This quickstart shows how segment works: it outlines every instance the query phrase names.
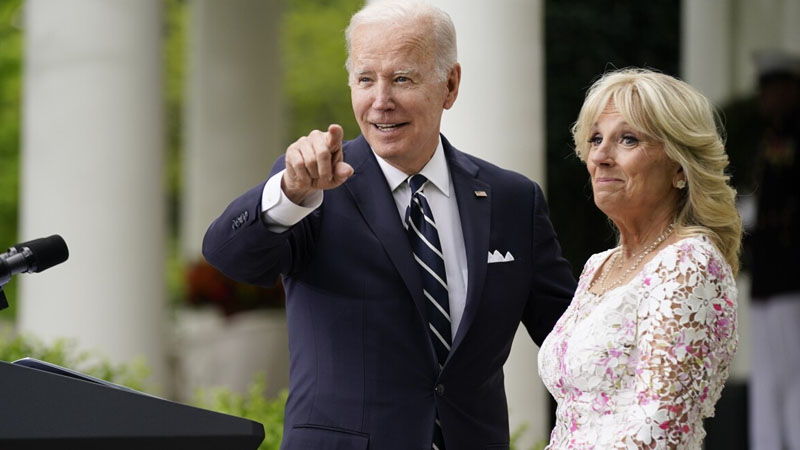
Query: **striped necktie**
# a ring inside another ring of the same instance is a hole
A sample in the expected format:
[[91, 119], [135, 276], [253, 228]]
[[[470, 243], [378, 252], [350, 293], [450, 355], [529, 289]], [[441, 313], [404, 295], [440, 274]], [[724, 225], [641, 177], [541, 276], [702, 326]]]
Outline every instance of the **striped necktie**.
[[[451, 343], [451, 322], [449, 312], [449, 299], [444, 260], [438, 234], [433, 215], [426, 198], [423, 189], [428, 180], [422, 175], [417, 174], [410, 177], [408, 181], [412, 193], [411, 200], [406, 216], [409, 238], [414, 258], [420, 268], [422, 278], [423, 294], [426, 299], [430, 334], [438, 361], [440, 371], [448, 355]], [[444, 450], [444, 442], [437, 414], [434, 429], [433, 450]]]

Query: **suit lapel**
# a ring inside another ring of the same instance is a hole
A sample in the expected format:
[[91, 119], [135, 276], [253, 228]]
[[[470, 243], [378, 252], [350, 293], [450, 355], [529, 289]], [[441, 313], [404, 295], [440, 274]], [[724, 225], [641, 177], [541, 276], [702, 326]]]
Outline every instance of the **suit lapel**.
[[[404, 282], [415, 304], [422, 323], [428, 324], [426, 303], [422, 293], [422, 284], [418, 266], [414, 261], [406, 232], [398, 216], [394, 200], [379, 165], [362, 135], [352, 141], [343, 157], [354, 169], [354, 175], [343, 185], [349, 192], [370, 229], [380, 241]], [[477, 178], [479, 167], [460, 152], [452, 147], [446, 139], [442, 137], [443, 144], [456, 196], [464, 240], [468, 269], [468, 280], [465, 310], [450, 352], [450, 358], [464, 338], [476, 316], [485, 280], [489, 247], [491, 207], [491, 186]], [[487, 197], [476, 196], [475, 191], [484, 191]], [[431, 346], [432, 358], [436, 357]]]
[[[463, 154], [452, 147], [443, 136], [443, 144], [448, 162], [456, 196], [466, 252], [468, 271], [467, 291], [465, 309], [450, 352], [451, 357], [464, 338], [475, 318], [483, 289], [487, 267], [487, 257], [489, 249], [490, 224], [492, 195], [491, 186], [477, 178], [479, 167]], [[476, 191], [482, 191], [486, 193], [485, 197], [476, 195]]]
[[396, 204], [382, 171], [363, 136], [360, 136], [350, 144], [343, 157], [354, 169], [354, 175], [343, 185], [350, 193], [368, 226], [382, 244], [408, 289], [423, 322], [427, 324], [427, 314], [422, 293], [422, 284], [419, 269], [412, 257], [412, 252], [405, 229], [398, 215]]

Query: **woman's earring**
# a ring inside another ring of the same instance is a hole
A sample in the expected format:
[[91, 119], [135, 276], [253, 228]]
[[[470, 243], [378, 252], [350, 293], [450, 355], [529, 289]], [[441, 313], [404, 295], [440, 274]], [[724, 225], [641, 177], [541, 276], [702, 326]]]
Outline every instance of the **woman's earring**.
[[684, 189], [686, 186], [686, 181], [683, 179], [681, 179], [677, 181], [676, 184], [677, 189]]

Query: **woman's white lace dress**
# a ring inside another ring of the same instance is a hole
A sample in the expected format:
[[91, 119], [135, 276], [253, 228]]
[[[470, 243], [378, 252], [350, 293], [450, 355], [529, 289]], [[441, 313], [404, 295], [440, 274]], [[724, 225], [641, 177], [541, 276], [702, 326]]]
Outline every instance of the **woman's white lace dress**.
[[595, 272], [613, 250], [593, 255], [585, 265], [574, 299], [541, 347], [539, 355], [539, 375], [558, 404], [556, 422], [548, 449], [700, 449], [705, 434], [702, 418], [712, 416], [737, 346], [736, 317], [736, 286], [729, 265], [709, 239], [697, 236], [683, 239], [663, 249], [645, 265], [632, 281], [598, 296], [587, 291]]

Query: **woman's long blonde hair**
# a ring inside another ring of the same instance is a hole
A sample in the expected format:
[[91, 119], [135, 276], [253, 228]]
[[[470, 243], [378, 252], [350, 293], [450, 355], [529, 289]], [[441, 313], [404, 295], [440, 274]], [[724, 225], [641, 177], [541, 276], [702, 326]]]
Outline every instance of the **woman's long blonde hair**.
[[646, 69], [626, 68], [604, 74], [589, 89], [577, 120], [572, 129], [575, 151], [585, 164], [590, 147], [589, 142], [592, 126], [610, 101], [630, 125], [649, 138], [662, 143], [667, 156], [681, 166], [687, 183], [680, 196], [675, 209], [676, 230], [679, 236], [698, 234], [707, 235], [721, 252], [732, 269], [734, 274], [738, 273], [742, 231], [742, 223], [735, 204], [736, 191], [731, 187], [726, 172], [728, 161], [723, 140], [717, 127], [715, 109], [703, 95], [686, 83], [673, 77]]

